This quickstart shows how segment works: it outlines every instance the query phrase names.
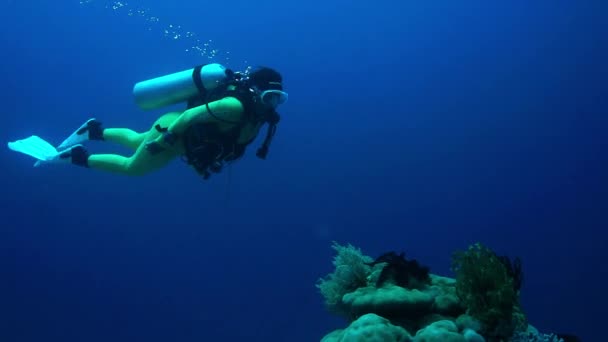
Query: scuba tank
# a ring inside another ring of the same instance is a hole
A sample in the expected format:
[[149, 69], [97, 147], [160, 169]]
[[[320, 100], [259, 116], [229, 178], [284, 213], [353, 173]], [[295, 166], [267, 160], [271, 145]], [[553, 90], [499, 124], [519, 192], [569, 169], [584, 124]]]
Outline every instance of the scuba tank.
[[234, 73], [222, 65], [217, 63], [213, 63], [203, 65], [190, 69], [159, 77], [139, 82], [134, 85], [133, 92], [136, 104], [142, 109], [147, 110], [152, 110], [175, 104], [184, 102], [193, 97], [199, 95], [203, 95], [217, 88], [232, 78]]

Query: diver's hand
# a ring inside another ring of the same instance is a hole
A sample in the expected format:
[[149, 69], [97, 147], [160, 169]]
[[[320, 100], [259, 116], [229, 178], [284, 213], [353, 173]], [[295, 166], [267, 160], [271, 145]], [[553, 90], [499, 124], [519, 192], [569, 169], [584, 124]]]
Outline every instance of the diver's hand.
[[155, 140], [153, 141], [147, 142], [145, 145], [146, 150], [151, 154], [154, 155], [159, 153], [165, 150], [166, 149], [163, 145], [162, 147], [161, 143], [160, 143]]
[[176, 135], [166, 130], [162, 134], [152, 141], [146, 143], [145, 148], [152, 154], [157, 154], [171, 147], [176, 143], [177, 139]]

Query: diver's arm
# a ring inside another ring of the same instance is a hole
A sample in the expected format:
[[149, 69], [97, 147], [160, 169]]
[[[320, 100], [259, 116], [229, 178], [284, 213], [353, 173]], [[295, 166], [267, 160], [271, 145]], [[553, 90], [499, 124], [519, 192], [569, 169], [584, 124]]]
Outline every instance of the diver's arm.
[[211, 112], [208, 111], [207, 105], [203, 105], [186, 110], [161, 134], [155, 139], [146, 143], [145, 147], [150, 153], [155, 154], [160, 152], [174, 144], [190, 125], [197, 123], [227, 122], [238, 123], [244, 111], [243, 107], [240, 101], [233, 97], [227, 97], [207, 104]]
[[227, 97], [207, 104], [211, 112], [210, 114], [206, 104], [192, 108], [185, 111], [168, 127], [168, 132], [180, 136], [190, 125], [195, 123], [228, 122], [238, 123], [243, 113], [243, 107], [240, 101], [233, 97]]

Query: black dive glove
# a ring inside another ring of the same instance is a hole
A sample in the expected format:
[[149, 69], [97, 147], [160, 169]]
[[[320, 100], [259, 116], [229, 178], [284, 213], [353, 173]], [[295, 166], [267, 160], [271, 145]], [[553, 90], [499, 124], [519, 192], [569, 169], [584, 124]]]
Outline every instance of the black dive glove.
[[161, 144], [155, 141], [151, 141], [151, 142], [146, 143], [145, 147], [148, 152], [153, 155], [157, 154], [165, 150], [165, 147], [161, 146]]
[[161, 128], [157, 125], [156, 129], [163, 133], [160, 137], [152, 141], [146, 143], [145, 147], [148, 152], [154, 155], [162, 152], [176, 143], [177, 139], [177, 135], [171, 132], [169, 132], [167, 128]]

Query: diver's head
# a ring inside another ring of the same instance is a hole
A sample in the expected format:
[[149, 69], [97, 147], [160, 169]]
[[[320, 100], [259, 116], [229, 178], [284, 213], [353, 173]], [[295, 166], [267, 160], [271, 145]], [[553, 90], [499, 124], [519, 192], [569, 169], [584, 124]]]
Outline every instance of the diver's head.
[[282, 78], [281, 74], [275, 70], [267, 67], [261, 67], [249, 73], [249, 86], [258, 94], [262, 104], [268, 108], [275, 109], [277, 106], [286, 102], [288, 98], [288, 94], [283, 91]]

